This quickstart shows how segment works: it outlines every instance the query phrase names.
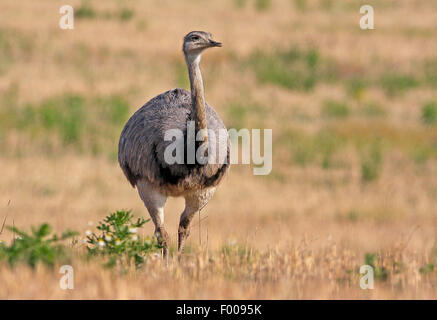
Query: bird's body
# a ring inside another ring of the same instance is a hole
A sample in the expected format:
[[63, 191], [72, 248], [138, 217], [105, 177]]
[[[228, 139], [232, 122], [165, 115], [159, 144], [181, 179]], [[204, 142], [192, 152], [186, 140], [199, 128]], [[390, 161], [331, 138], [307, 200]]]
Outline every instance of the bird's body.
[[[189, 225], [195, 213], [208, 203], [213, 195], [217, 185], [221, 182], [230, 165], [230, 147], [226, 128], [217, 113], [206, 103], [201, 75], [199, 66], [202, 52], [207, 48], [221, 46], [221, 43], [216, 42], [211, 39], [211, 34], [200, 31], [193, 31], [185, 36], [183, 49], [190, 79], [191, 92], [183, 89], [174, 89], [161, 94], [150, 100], [131, 117], [126, 124], [120, 136], [118, 157], [119, 163], [126, 177], [133, 187], [137, 187], [139, 194], [145, 205], [155, 225], [155, 234], [164, 249], [164, 255], [167, 256], [169, 241], [168, 235], [164, 228], [164, 206], [168, 196], [184, 197], [186, 206], [181, 216], [178, 232], [178, 250], [180, 254], [183, 250], [185, 241], [189, 233]], [[182, 163], [168, 161], [167, 149], [175, 141], [166, 139], [166, 134], [176, 131], [181, 133], [184, 142], [183, 159]], [[195, 156], [201, 150], [206, 159], [215, 159], [215, 161], [201, 162], [196, 156], [194, 161], [188, 161], [190, 137], [188, 123], [192, 123], [196, 137], [193, 143]]]
[[[216, 141], [217, 160], [219, 151], [227, 156], [226, 163], [201, 165], [197, 163], [189, 164], [185, 161], [181, 164], [167, 164], [164, 158], [164, 151], [173, 141], [165, 141], [164, 134], [170, 130], [177, 129], [183, 132], [185, 142], [187, 133], [187, 123], [192, 120], [193, 113], [191, 95], [189, 91], [177, 88], [156, 96], [139, 109], [127, 122], [122, 132], [119, 143], [119, 162], [122, 169], [131, 184], [135, 186], [138, 180], [145, 179], [164, 195], [177, 197], [204, 189], [215, 187], [221, 180], [229, 165], [229, 141]], [[220, 134], [219, 129], [227, 130], [216, 111], [206, 103], [206, 110], [207, 128], [214, 131], [217, 138]], [[210, 140], [209, 144], [215, 142]]]

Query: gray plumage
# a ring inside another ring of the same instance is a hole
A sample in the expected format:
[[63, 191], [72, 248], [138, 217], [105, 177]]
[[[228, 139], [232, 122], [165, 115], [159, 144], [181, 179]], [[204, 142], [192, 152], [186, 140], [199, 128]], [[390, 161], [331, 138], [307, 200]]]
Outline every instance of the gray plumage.
[[[133, 187], [136, 187], [155, 225], [155, 234], [163, 249], [164, 256], [168, 258], [169, 237], [164, 227], [164, 206], [168, 196], [181, 196], [185, 198], [185, 208], [180, 218], [178, 233], [178, 253], [183, 252], [185, 241], [189, 234], [190, 223], [195, 213], [206, 205], [213, 195], [217, 185], [221, 182], [230, 165], [230, 146], [226, 128], [217, 113], [206, 103], [200, 67], [201, 54], [205, 49], [213, 47], [220, 47], [221, 43], [214, 41], [210, 33], [199, 31], [192, 31], [184, 37], [183, 50], [189, 73], [191, 91], [180, 89], [174, 89], [159, 95], [152, 99], [137, 111], [127, 122], [120, 136], [118, 157], [119, 163], [126, 177]], [[184, 140], [184, 160], [182, 164], [170, 164], [164, 157], [166, 149], [173, 141], [165, 141], [165, 133], [173, 129], [181, 130]], [[200, 141], [196, 142], [194, 151], [206, 151], [207, 159], [217, 159], [212, 163], [203, 164], [196, 158], [194, 163], [187, 161], [187, 124], [190, 120], [194, 125], [195, 133], [199, 132]]]
[[[189, 91], [177, 88], [156, 96], [139, 109], [127, 122], [121, 134], [119, 145], [119, 163], [124, 173], [132, 186], [136, 185], [137, 180], [145, 178], [165, 195], [172, 196], [179, 196], [189, 191], [216, 186], [221, 180], [229, 165], [229, 142], [220, 144], [217, 138], [216, 145], [216, 159], [219, 159], [219, 151], [228, 156], [225, 164], [210, 164], [202, 165], [176, 164], [168, 165], [164, 159], [165, 148], [173, 141], [164, 141], [165, 132], [172, 129], [178, 129], [182, 131], [186, 141], [187, 122], [193, 120], [191, 95]], [[219, 130], [226, 128], [217, 113], [206, 103], [207, 128], [214, 131], [215, 135], [219, 138]]]

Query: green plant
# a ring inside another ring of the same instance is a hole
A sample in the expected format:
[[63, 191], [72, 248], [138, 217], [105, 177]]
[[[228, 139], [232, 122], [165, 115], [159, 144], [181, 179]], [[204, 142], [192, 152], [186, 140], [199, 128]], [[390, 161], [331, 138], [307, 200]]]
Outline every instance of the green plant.
[[239, 129], [245, 126], [244, 125], [244, 124], [247, 114], [248, 111], [246, 107], [240, 104], [236, 103], [232, 103], [228, 105], [227, 111], [229, 120], [232, 124], [231, 127]]
[[261, 121], [265, 118], [266, 114], [264, 107], [258, 104], [247, 99], [249, 101], [237, 100], [233, 101], [229, 103], [226, 107], [227, 119], [229, 122], [229, 128], [241, 129], [248, 125], [248, 119], [254, 118], [259, 121]]
[[97, 14], [96, 13], [94, 9], [89, 5], [87, 1], [85, 2], [83, 2], [80, 7], [75, 10], [75, 15], [74, 13], [75, 18], [82, 19], [82, 18], [89, 19], [95, 18]]
[[112, 124], [116, 126], [117, 125], [121, 125], [125, 122], [128, 117], [129, 113], [129, 106], [125, 99], [119, 96], [113, 95], [112, 96], [105, 98], [101, 100], [101, 104], [103, 108], [103, 114], [106, 119]]
[[432, 86], [436, 86], [437, 84], [437, 60], [428, 60], [427, 62], [426, 60], [424, 67], [423, 66], [424, 72], [424, 79], [427, 84]]
[[302, 12], [307, 10], [308, 9], [308, 5], [307, 0], [294, 0], [295, 7], [299, 10], [302, 11]]
[[322, 110], [322, 115], [329, 118], [344, 118], [348, 116], [349, 114], [349, 109], [346, 103], [330, 100], [324, 103]]
[[363, 96], [365, 89], [369, 87], [369, 82], [366, 80], [362, 78], [354, 77], [356, 78], [353, 78], [347, 82], [346, 83], [346, 88], [348, 95], [352, 97], [357, 100], [361, 100]]
[[359, 218], [360, 217], [360, 213], [357, 211], [353, 209], [349, 211], [347, 215], [348, 220], [353, 221], [351, 222], [356, 222]]
[[271, 4], [271, 0], [255, 0], [255, 6], [258, 11], [263, 11], [267, 10], [270, 6]]
[[419, 81], [414, 77], [410, 75], [406, 75], [390, 73], [388, 74], [384, 74], [381, 76], [380, 83], [382, 87], [390, 97], [400, 93], [404, 92], [409, 89], [415, 88], [419, 85]]
[[66, 231], [59, 237], [55, 234], [50, 237], [51, 229], [50, 225], [46, 224], [43, 224], [37, 228], [32, 227], [30, 234], [23, 231], [15, 227], [6, 227], [18, 236], [9, 247], [4, 244], [0, 244], [0, 260], [5, 259], [12, 265], [22, 261], [28, 263], [31, 267], [35, 267], [38, 262], [44, 263], [50, 266], [53, 266], [55, 262], [66, 257], [66, 251], [64, 246], [59, 242], [73, 237], [79, 233], [68, 230]]
[[375, 279], [384, 281], [387, 280], [388, 276], [388, 272], [386, 268], [377, 264], [377, 258], [378, 258], [377, 254], [373, 253], [366, 253], [365, 256], [365, 263], [366, 265], [370, 265], [373, 269], [374, 271], [374, 275]]
[[[89, 97], [72, 93], [68, 93], [63, 95], [50, 97], [34, 103], [19, 104], [13, 96], [9, 97], [5, 95], [3, 100], [0, 96], [0, 103], [4, 107], [0, 109], [0, 145], [2, 134], [6, 137], [14, 131], [20, 132], [31, 145], [34, 150], [38, 148], [50, 153], [57, 152], [65, 148], [82, 152], [87, 150], [95, 154], [103, 152], [112, 152], [115, 148], [114, 144], [122, 127], [129, 115], [129, 103], [122, 95], [98, 96]], [[2, 149], [8, 150], [12, 154], [19, 150], [21, 146], [15, 146], [16, 150], [11, 150], [2, 144]]]
[[141, 240], [137, 233], [140, 228], [151, 219], [138, 218], [135, 222], [130, 211], [119, 210], [111, 214], [98, 224], [97, 229], [101, 232], [92, 234], [88, 236], [88, 245], [87, 249], [90, 256], [103, 256], [108, 258], [106, 266], [112, 267], [118, 265], [122, 267], [131, 265], [132, 260], [137, 268], [141, 266], [149, 255], [159, 251], [160, 249], [155, 239], [147, 237]]
[[281, 51], [269, 53], [258, 51], [251, 55], [249, 62], [255, 72], [257, 79], [260, 83], [269, 83], [290, 89], [303, 90], [309, 90], [313, 89], [317, 82], [331, 76], [330, 71], [325, 66], [321, 64], [321, 60], [319, 52], [315, 49], [307, 49], [301, 50], [296, 47], [286, 51]]
[[246, 0], [234, 0], [234, 3], [235, 7], [239, 8], [243, 8], [246, 4]]
[[419, 272], [423, 274], [428, 274], [434, 272], [435, 268], [434, 264], [430, 263], [428, 264], [426, 264], [420, 268], [419, 267]]
[[316, 162], [320, 162], [322, 168], [327, 169], [333, 166], [332, 158], [337, 151], [347, 142], [340, 136], [333, 131], [328, 129], [323, 129], [314, 134], [306, 134], [298, 130], [288, 130], [281, 135], [279, 143], [283, 144], [285, 149], [289, 151], [292, 161], [300, 166], [304, 166]]
[[433, 125], [437, 124], [437, 103], [433, 102], [429, 102], [425, 104], [422, 109], [422, 122], [428, 125]]
[[126, 8], [122, 8], [120, 11], [119, 16], [120, 20], [123, 21], [127, 21], [132, 19], [134, 15], [134, 11], [130, 9]]
[[147, 30], [148, 26], [148, 22], [145, 18], [141, 18], [136, 24], [136, 27], [138, 31], [143, 31]]
[[113, 19], [118, 19], [121, 21], [128, 21], [132, 19], [134, 15], [134, 11], [126, 7], [119, 8], [117, 11], [110, 11], [98, 12], [92, 7], [88, 1], [83, 1], [80, 7], [75, 10], [75, 17], [79, 19], [92, 19], [96, 18]]
[[235, 262], [244, 263], [249, 263], [249, 264], [259, 257], [259, 253], [255, 249], [251, 248], [246, 245], [232, 241], [230, 241], [221, 247], [221, 254], [226, 260]]
[[332, 0], [321, 0], [320, 2], [320, 6], [325, 10], [331, 10], [334, 6], [334, 1]]
[[375, 102], [369, 102], [361, 107], [359, 112], [366, 116], [371, 117], [381, 117], [385, 116], [387, 112], [386, 111], [382, 106]]
[[188, 75], [186, 70], [186, 66], [183, 62], [178, 62], [174, 64], [174, 66], [175, 82], [177, 86], [181, 88], [188, 89], [190, 88], [190, 84]]
[[63, 140], [66, 144], [77, 142], [80, 137], [79, 137], [83, 123], [84, 111], [84, 99], [79, 96], [68, 96], [65, 100], [64, 109], [60, 111], [59, 105], [49, 103], [41, 107], [41, 115], [43, 124], [46, 128], [50, 128], [53, 126], [57, 126], [58, 131], [59, 130]]
[[362, 154], [361, 159], [361, 174], [363, 182], [369, 182], [375, 180], [379, 177], [381, 169], [382, 161], [382, 150], [381, 145], [378, 141], [371, 144], [367, 151]]

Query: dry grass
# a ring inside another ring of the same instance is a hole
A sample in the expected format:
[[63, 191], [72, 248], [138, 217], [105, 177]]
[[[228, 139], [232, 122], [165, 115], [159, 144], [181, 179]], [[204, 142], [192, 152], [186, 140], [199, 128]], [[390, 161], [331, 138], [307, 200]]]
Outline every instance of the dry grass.
[[[110, 212], [121, 208], [132, 209], [137, 216], [146, 214], [145, 208], [115, 162], [117, 135], [125, 119], [113, 122], [100, 115], [104, 102], [116, 95], [128, 102], [131, 113], [153, 96], [176, 86], [186, 86], [180, 39], [191, 29], [206, 29], [224, 43], [224, 48], [204, 54], [203, 67], [207, 98], [228, 124], [273, 129], [274, 143], [273, 173], [266, 177], [253, 176], [249, 166], [234, 166], [211, 202], [202, 212], [202, 246], [199, 242], [198, 225], [193, 226], [186, 258], [180, 265], [172, 259], [166, 268], [159, 259], [151, 259], [144, 268], [124, 274], [102, 268], [100, 261], [85, 261], [77, 255], [72, 262], [75, 272], [75, 290], [60, 290], [58, 268], [51, 269], [41, 266], [34, 270], [22, 265], [13, 269], [0, 263], [0, 298], [18, 299], [59, 298], [115, 298], [119, 299], [222, 298], [300, 298], [321, 299], [437, 298], [437, 272], [423, 266], [436, 265], [437, 146], [437, 126], [423, 120], [423, 107], [435, 102], [436, 76], [431, 66], [437, 61], [436, 4], [431, 1], [370, 1], [376, 8], [376, 30], [360, 31], [358, 4], [332, 4], [328, 1], [267, 1], [267, 6], [257, 7], [254, 1], [209, 1], [157, 1], [148, 4], [136, 1], [124, 6], [118, 1], [88, 1], [97, 15], [76, 20], [73, 32], [58, 29], [59, 4], [52, 1], [15, 1], [2, 0], [0, 10], [5, 13], [0, 22], [0, 220], [24, 228], [48, 221], [58, 232], [69, 228], [84, 233], [88, 221], [99, 221]], [[282, 86], [283, 74], [266, 74], [267, 81], [260, 81], [254, 66], [265, 61], [252, 61], [258, 51], [278, 62], [291, 47], [304, 52], [314, 49], [319, 58], [316, 70], [302, 68], [305, 57], [298, 61], [299, 72], [316, 74], [316, 85], [307, 89]], [[80, 121], [60, 115], [78, 134], [72, 142], [63, 140], [64, 131], [39, 119], [45, 115], [44, 102], [59, 101], [72, 94], [84, 99]], [[376, 253], [376, 264], [383, 273], [377, 276], [374, 290], [360, 290], [358, 268], [365, 263], [365, 253]], [[166, 208], [166, 224], [174, 247], [178, 220], [184, 204], [180, 199], [170, 199]], [[11, 241], [12, 235], [4, 230], [0, 240]], [[372, 179], [366, 178], [362, 167], [370, 167]], [[116, 15], [124, 9], [133, 11], [122, 18]], [[152, 234], [153, 226], [147, 225], [143, 233]], [[82, 1], [70, 1], [74, 8], [80, 7]], [[376, 144], [380, 149], [375, 157], [371, 150]], [[34, 118], [27, 118], [29, 110], [33, 110]]]

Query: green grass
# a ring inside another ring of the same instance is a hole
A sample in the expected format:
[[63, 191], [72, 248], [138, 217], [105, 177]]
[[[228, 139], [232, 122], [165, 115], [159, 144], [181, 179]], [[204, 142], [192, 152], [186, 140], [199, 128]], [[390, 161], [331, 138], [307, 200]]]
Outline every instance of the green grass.
[[2, 75], [8, 71], [14, 64], [20, 61], [26, 61], [34, 52], [34, 45], [35, 47], [34, 39], [29, 35], [19, 31], [15, 29], [0, 29], [0, 75]]
[[247, 106], [236, 103], [232, 103], [228, 105], [227, 110], [227, 119], [229, 119], [229, 126], [233, 128], [239, 129], [245, 127], [245, 122], [247, 115], [248, 111]]
[[370, 117], [382, 117], [386, 116], [387, 112], [381, 105], [375, 102], [369, 102], [362, 105], [361, 105], [359, 109], [359, 113], [365, 116]]
[[98, 17], [101, 17], [105, 19], [113, 19], [118, 20], [124, 22], [131, 20], [134, 16], [134, 11], [128, 8], [123, 7], [115, 11], [105, 11], [98, 14]]
[[322, 108], [322, 116], [329, 118], [345, 118], [349, 116], [349, 108], [345, 102], [330, 100], [325, 102]]
[[320, 6], [325, 10], [331, 10], [334, 6], [334, 0], [321, 0], [320, 2]]
[[256, 77], [259, 82], [264, 84], [268, 83], [289, 89], [307, 91], [313, 89], [317, 83], [333, 76], [329, 66], [321, 58], [317, 49], [301, 49], [294, 47], [288, 50], [270, 53], [259, 51], [254, 52], [250, 57], [248, 61], [249, 65], [255, 72]]
[[316, 132], [309, 132], [305, 130], [294, 128], [285, 128], [277, 134], [274, 143], [277, 147], [273, 149], [276, 157], [280, 157], [284, 161], [288, 161], [303, 166], [314, 164], [319, 165], [323, 168], [327, 168], [343, 166], [349, 161], [341, 158], [339, 153], [346, 148], [357, 153], [360, 159], [361, 178], [364, 183], [377, 180], [381, 172], [385, 150], [390, 151], [396, 150], [418, 163], [422, 164], [428, 161], [437, 159], [437, 131], [422, 127], [407, 129], [400, 127], [385, 124], [382, 120], [375, 119], [371, 122], [345, 121], [340, 123], [334, 122], [328, 123]]
[[379, 262], [380, 258], [377, 254], [373, 253], [366, 253], [364, 259], [364, 263], [365, 265], [369, 265], [373, 268], [375, 280], [379, 280], [383, 281], [387, 280], [388, 276], [388, 272], [386, 268], [382, 266], [380, 266], [378, 262]]
[[306, 11], [308, 8], [308, 1], [306, 0], [294, 0], [294, 4], [295, 8], [302, 12]]
[[94, 19], [98, 18], [111, 19], [117, 19], [124, 22], [131, 20], [134, 16], [134, 10], [124, 7], [119, 8], [115, 11], [97, 12], [91, 5], [88, 1], [83, 1], [81, 5], [76, 10], [75, 8], [74, 14], [75, 18], [80, 19]]
[[346, 84], [346, 90], [349, 96], [355, 99], [356, 100], [362, 100], [365, 91], [369, 86], [369, 81], [359, 77], [355, 77], [345, 82]]
[[433, 101], [425, 104], [422, 108], [422, 114], [421, 118], [423, 123], [427, 125], [437, 125], [437, 103]]
[[[79, 151], [87, 150], [94, 154], [105, 150], [109, 152], [115, 148], [122, 127], [129, 115], [129, 105], [123, 97], [117, 95], [102, 97], [87, 97], [75, 94], [66, 94], [45, 99], [38, 103], [28, 103], [20, 106], [12, 97], [3, 96], [3, 101], [8, 101], [0, 111], [0, 135], [6, 136], [13, 131], [18, 132], [24, 136], [27, 142], [35, 147], [39, 146], [46, 150], [53, 150], [59, 141], [61, 146], [75, 149]], [[7, 150], [7, 146], [2, 146]]]
[[333, 155], [339, 150], [341, 149], [344, 144], [344, 139], [339, 136], [332, 131], [325, 129], [313, 134], [306, 134], [297, 130], [287, 130], [279, 139], [278, 143], [288, 150], [292, 161], [298, 165], [305, 166], [314, 163], [318, 163], [323, 168], [327, 169], [333, 166], [332, 159]]
[[427, 264], [426, 264], [419, 269], [419, 272], [422, 274], [429, 274], [434, 272], [435, 270], [435, 268], [434, 264], [430, 263], [429, 263]]
[[234, 5], [235, 7], [240, 9], [245, 7], [247, 0], [233, 0]]
[[123, 21], [128, 21], [132, 19], [134, 15], [134, 11], [130, 9], [126, 8], [122, 8], [120, 11], [119, 16], [120, 20]]
[[[391, 98], [403, 95], [410, 90], [427, 87], [435, 88], [437, 85], [437, 60], [427, 60], [420, 62], [416, 62], [415, 71], [413, 72], [407, 72], [402, 70], [390, 70], [390, 67], [384, 66], [382, 63], [378, 68], [382, 70], [389, 70], [391, 71], [384, 71], [374, 74], [367, 74], [364, 72], [351, 76], [348, 74], [337, 74], [344, 84], [346, 93], [352, 98], [358, 101], [362, 101], [365, 93], [369, 88], [379, 88], [383, 90], [387, 96]], [[336, 64], [341, 67], [341, 62], [337, 61]]]
[[426, 60], [424, 64], [424, 79], [425, 83], [433, 87], [437, 87], [437, 60]]
[[325, 131], [317, 135], [316, 136], [315, 144], [319, 151], [321, 156], [321, 164], [322, 168], [327, 169], [332, 167], [332, 158], [336, 151], [338, 151], [342, 146], [342, 138], [337, 135], [333, 132], [329, 131]]
[[249, 264], [253, 261], [259, 258], [259, 252], [243, 244], [236, 242], [230, 241], [221, 247], [220, 251], [222, 256], [230, 262], [233, 263], [245, 263]]
[[190, 84], [186, 64], [182, 62], [178, 62], [174, 64], [174, 68], [175, 82], [177, 87], [185, 89], [190, 90]]
[[68, 96], [61, 100], [49, 100], [36, 107], [30, 106], [25, 110], [29, 116], [24, 119], [21, 124], [24, 126], [30, 123], [32, 118], [36, 118], [35, 121], [39, 121], [44, 128], [48, 130], [56, 130], [65, 144], [73, 143], [78, 141], [84, 124], [83, 119], [85, 116], [84, 99], [80, 96], [75, 96]]
[[8, 36], [6, 32], [2, 30], [0, 30], [0, 75], [4, 73], [11, 64], [13, 61], [13, 56], [11, 40]]
[[255, 8], [259, 11], [265, 11], [270, 8], [271, 4], [271, 0], [255, 0]]
[[410, 154], [413, 160], [418, 164], [424, 164], [429, 159], [436, 156], [437, 154], [437, 145], [427, 144], [421, 143], [411, 149]]
[[416, 76], [404, 74], [390, 73], [382, 74], [380, 78], [380, 84], [383, 89], [388, 96], [393, 96], [404, 93], [410, 89], [417, 88], [420, 84], [420, 83]]
[[232, 101], [226, 105], [226, 121], [228, 128], [234, 128], [238, 130], [242, 128], [246, 128], [251, 125], [255, 125], [257, 127], [261, 127], [264, 118], [266, 114], [266, 109], [260, 105], [254, 102], [250, 101]]
[[124, 124], [127, 119], [129, 115], [129, 106], [127, 102], [122, 96], [113, 95], [108, 97], [100, 98], [97, 100], [103, 115], [109, 123], [115, 126], [119, 126]]
[[348, 212], [347, 217], [349, 221], [356, 222], [359, 218], [360, 215], [358, 211], [354, 210], [352, 210]]
[[381, 144], [379, 141], [376, 141], [364, 149], [361, 154], [361, 178], [363, 182], [367, 183], [375, 180], [379, 178], [381, 171], [382, 164], [383, 160], [383, 156]]
[[143, 18], [140, 19], [136, 24], [136, 29], [139, 31], [146, 31], [148, 29], [149, 25], [148, 20], [143, 17]]
[[78, 19], [91, 19], [96, 18], [97, 14], [95, 10], [90, 6], [88, 2], [83, 2], [81, 5], [81, 6], [74, 10], [74, 17]]

